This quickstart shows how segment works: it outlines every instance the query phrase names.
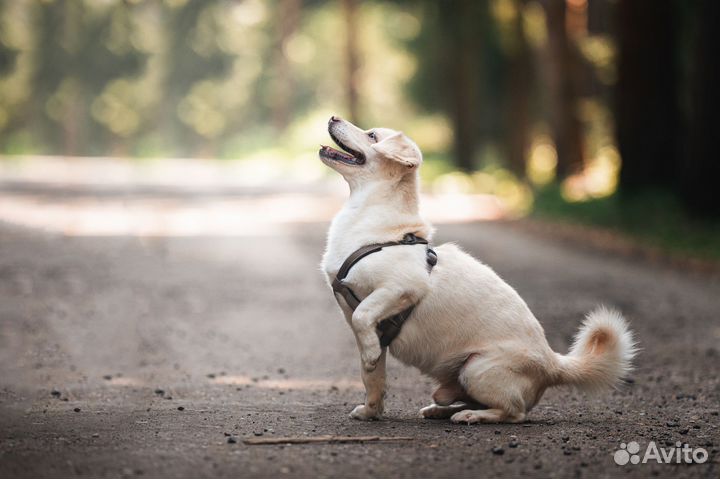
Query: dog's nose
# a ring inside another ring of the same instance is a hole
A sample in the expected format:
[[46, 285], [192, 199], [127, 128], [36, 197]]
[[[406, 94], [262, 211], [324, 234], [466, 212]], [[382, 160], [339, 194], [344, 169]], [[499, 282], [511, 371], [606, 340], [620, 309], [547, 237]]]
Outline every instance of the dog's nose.
[[331, 115], [330, 122], [339, 122], [340, 120], [340, 118], [334, 115], [332, 117]]

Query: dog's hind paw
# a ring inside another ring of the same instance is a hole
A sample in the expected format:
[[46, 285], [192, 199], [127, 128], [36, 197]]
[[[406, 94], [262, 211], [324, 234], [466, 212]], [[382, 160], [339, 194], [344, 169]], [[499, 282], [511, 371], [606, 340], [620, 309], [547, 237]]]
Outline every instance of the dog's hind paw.
[[364, 405], [359, 405], [350, 413], [350, 417], [354, 419], [366, 421], [379, 420], [381, 416], [382, 412]]
[[465, 423], [469, 424], [481, 422], [497, 422], [495, 421], [487, 421], [487, 418], [480, 411], [468, 410], [463, 410], [456, 413], [451, 416], [451, 421], [454, 423]]
[[478, 423], [515, 423], [522, 422], [526, 416], [525, 412], [518, 412], [511, 414], [503, 410], [490, 408], [492, 409], [468, 410], [470, 409], [463, 410], [452, 415], [451, 421], [455, 423], [465, 423], [469, 424]]
[[455, 413], [464, 409], [465, 409], [466, 405], [465, 404], [449, 406], [443, 406], [436, 404], [432, 404], [422, 408], [419, 412], [421, 417], [428, 419], [446, 419], [451, 417]]

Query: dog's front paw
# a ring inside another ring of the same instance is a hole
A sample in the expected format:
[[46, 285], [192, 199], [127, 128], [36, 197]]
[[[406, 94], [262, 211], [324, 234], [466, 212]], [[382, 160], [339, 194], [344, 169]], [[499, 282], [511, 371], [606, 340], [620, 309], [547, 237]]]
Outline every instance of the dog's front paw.
[[379, 420], [381, 416], [381, 411], [369, 407], [363, 404], [364, 405], [359, 405], [350, 413], [350, 417], [354, 419], [366, 421]]

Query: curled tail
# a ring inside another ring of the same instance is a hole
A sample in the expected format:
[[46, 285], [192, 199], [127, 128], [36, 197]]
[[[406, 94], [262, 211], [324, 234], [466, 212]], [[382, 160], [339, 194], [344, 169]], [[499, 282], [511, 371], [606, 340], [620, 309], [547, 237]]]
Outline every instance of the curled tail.
[[557, 385], [567, 384], [589, 392], [596, 392], [612, 387], [632, 369], [631, 361], [638, 352], [633, 334], [628, 328], [626, 321], [619, 312], [601, 306], [588, 314], [576, 336], [574, 342], [567, 356], [555, 353], [558, 360], [557, 371]]

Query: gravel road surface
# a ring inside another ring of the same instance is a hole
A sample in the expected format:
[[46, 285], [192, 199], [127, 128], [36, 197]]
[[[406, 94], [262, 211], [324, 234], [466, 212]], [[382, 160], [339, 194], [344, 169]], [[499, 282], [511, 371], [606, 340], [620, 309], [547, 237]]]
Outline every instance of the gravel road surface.
[[[552, 348], [565, 352], [584, 314], [600, 302], [620, 308], [629, 319], [643, 348], [630, 382], [614, 393], [592, 398], [566, 389], [549, 390], [525, 423], [513, 425], [460, 425], [418, 418], [418, 409], [428, 404], [434, 385], [415, 371], [390, 360], [386, 419], [368, 424], [349, 419], [348, 412], [363, 399], [355, 344], [318, 269], [327, 223], [318, 221], [247, 230], [230, 235], [141, 236], [119, 235], [67, 235], [0, 223], [0, 477], [222, 477], [492, 477], [525, 475], [559, 477], [720, 477], [720, 284], [717, 278], [698, 276], [539, 237], [501, 223], [485, 222], [438, 225], [437, 242], [455, 241], [488, 264], [520, 292], [543, 325]], [[665, 449], [679, 442], [706, 449], [710, 457], [705, 464], [615, 464], [613, 457], [623, 442], [638, 441], [644, 451], [650, 440]], [[375, 443], [248, 446], [241, 440], [255, 437], [312, 436], [325, 434], [411, 436], [412, 441]]]

